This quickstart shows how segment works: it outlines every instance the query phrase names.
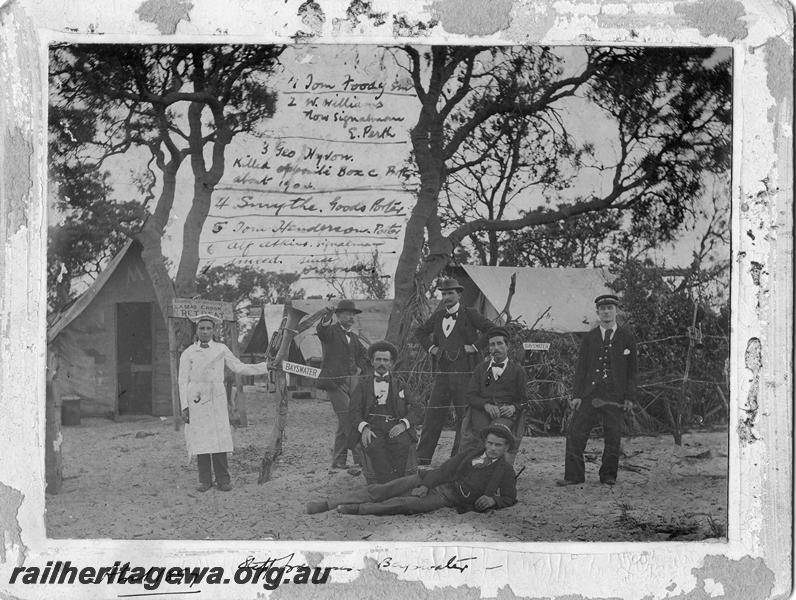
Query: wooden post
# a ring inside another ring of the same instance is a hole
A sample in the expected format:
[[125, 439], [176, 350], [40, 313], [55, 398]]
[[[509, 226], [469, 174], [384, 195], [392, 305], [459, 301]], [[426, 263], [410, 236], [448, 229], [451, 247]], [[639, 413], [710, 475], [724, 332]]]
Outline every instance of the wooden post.
[[182, 420], [180, 404], [178, 380], [178, 367], [179, 363], [177, 337], [175, 329], [176, 325], [174, 317], [168, 317], [169, 360], [171, 377], [171, 385], [172, 405], [174, 424], [174, 430], [179, 431], [182, 425]]
[[63, 474], [61, 446], [62, 440], [60, 414], [57, 398], [53, 383], [48, 375], [46, 386], [46, 416], [45, 453], [45, 469], [46, 493], [53, 494], [59, 494], [62, 488]]
[[[233, 407], [238, 412], [238, 427], [248, 427], [248, 422], [246, 408], [245, 394], [243, 392], [242, 376], [235, 373], [234, 378], [234, 393], [230, 390], [229, 395], [230, 401]], [[236, 321], [228, 322], [224, 321], [224, 338], [228, 346], [235, 356], [240, 358], [238, 340], [238, 325]]]
[[309, 328], [323, 316], [327, 313], [327, 309], [323, 309], [302, 321], [306, 313], [295, 308], [288, 302], [285, 306], [281, 325], [269, 348], [268, 359], [275, 374], [275, 390], [271, 396], [278, 402], [277, 413], [269, 444], [265, 451], [258, 479], [259, 485], [270, 480], [273, 465], [282, 452], [285, 428], [287, 420], [289, 394], [286, 375], [282, 369], [282, 362], [287, 359], [290, 346], [295, 336]]

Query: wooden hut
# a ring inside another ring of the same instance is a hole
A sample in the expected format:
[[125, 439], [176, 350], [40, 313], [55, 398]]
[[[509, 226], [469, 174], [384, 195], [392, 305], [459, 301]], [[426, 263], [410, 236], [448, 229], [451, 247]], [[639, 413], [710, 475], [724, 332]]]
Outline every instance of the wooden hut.
[[57, 316], [48, 329], [48, 351], [57, 366], [55, 384], [57, 396], [79, 398], [81, 416], [115, 416], [131, 414], [172, 415], [171, 383], [167, 326], [158, 307], [153, 285], [141, 258], [141, 245], [131, 239], [108, 264], [89, 288]]

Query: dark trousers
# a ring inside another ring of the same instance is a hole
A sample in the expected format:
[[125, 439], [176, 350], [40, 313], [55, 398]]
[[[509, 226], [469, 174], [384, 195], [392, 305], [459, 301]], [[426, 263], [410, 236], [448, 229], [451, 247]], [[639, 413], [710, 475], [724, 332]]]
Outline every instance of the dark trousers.
[[359, 514], [386, 515], [426, 513], [444, 507], [456, 506], [453, 492], [448, 483], [430, 489], [425, 497], [418, 497], [407, 495], [414, 488], [422, 485], [422, 481], [418, 475], [410, 475], [382, 484], [372, 484], [363, 489], [353, 491], [338, 497], [334, 497], [327, 500], [329, 507], [333, 508], [342, 504], [358, 504]]
[[[337, 419], [337, 425], [332, 453], [332, 466], [337, 467], [345, 467], [347, 460], [349, 442], [352, 438], [354, 431], [349, 417], [350, 397], [348, 392], [344, 389], [340, 387], [336, 387], [326, 392], [331, 403]], [[355, 464], [362, 464], [361, 457], [358, 447], [352, 451]]]
[[459, 447], [461, 432], [461, 424], [465, 409], [465, 394], [469, 379], [469, 373], [438, 373], [435, 378], [425, 415], [417, 450], [418, 464], [426, 466], [430, 463], [437, 446], [441, 432], [447, 418], [450, 405], [454, 405], [456, 415], [454, 443], [451, 456], [457, 455]]
[[599, 474], [600, 480], [617, 477], [623, 418], [623, 410], [613, 407], [602, 407], [598, 409], [592, 406], [591, 399], [584, 399], [574, 415], [566, 441], [565, 473], [564, 478], [570, 481], [584, 482], [585, 478], [585, 465], [583, 454], [591, 430], [601, 421], [604, 434], [604, 449]]
[[230, 483], [230, 477], [228, 467], [227, 453], [210, 453], [206, 454], [198, 454], [197, 458], [200, 483], [212, 485], [213, 481], [213, 472], [215, 473], [216, 483], [221, 485]]
[[414, 442], [407, 431], [390, 440], [387, 430], [374, 428], [377, 437], [371, 441], [367, 448], [363, 449], [371, 463], [377, 483], [385, 483], [403, 477], [405, 473], [410, 450]]

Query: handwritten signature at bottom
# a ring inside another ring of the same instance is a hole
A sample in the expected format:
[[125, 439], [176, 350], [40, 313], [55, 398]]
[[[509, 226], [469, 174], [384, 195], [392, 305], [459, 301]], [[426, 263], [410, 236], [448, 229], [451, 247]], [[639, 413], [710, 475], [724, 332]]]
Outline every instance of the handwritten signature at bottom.
[[[392, 557], [387, 557], [378, 561], [377, 568], [381, 570], [400, 571], [405, 573], [409, 571], [423, 570], [434, 571], [445, 571], [452, 570], [462, 573], [470, 567], [470, 562], [476, 560], [478, 557], [464, 557], [460, 558], [453, 554], [444, 564], [429, 564], [423, 565], [402, 563], [398, 562]], [[498, 566], [486, 567], [487, 570], [499, 568], [503, 565], [496, 565]]]

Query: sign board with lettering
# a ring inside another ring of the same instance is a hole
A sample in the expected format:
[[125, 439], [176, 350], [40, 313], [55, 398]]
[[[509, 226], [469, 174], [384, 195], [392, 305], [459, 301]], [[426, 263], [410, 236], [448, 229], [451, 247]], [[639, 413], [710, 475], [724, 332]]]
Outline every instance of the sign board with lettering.
[[175, 298], [172, 303], [172, 307], [171, 316], [177, 318], [190, 318], [205, 314], [209, 314], [218, 318], [224, 321], [235, 321], [233, 305], [227, 302], [198, 299]]
[[548, 351], [550, 347], [550, 343], [542, 343], [524, 342], [523, 345], [524, 350], [529, 351]]
[[310, 378], [317, 379], [322, 369], [309, 366], [291, 362], [283, 361], [282, 366], [283, 371], [287, 373], [291, 373]]

